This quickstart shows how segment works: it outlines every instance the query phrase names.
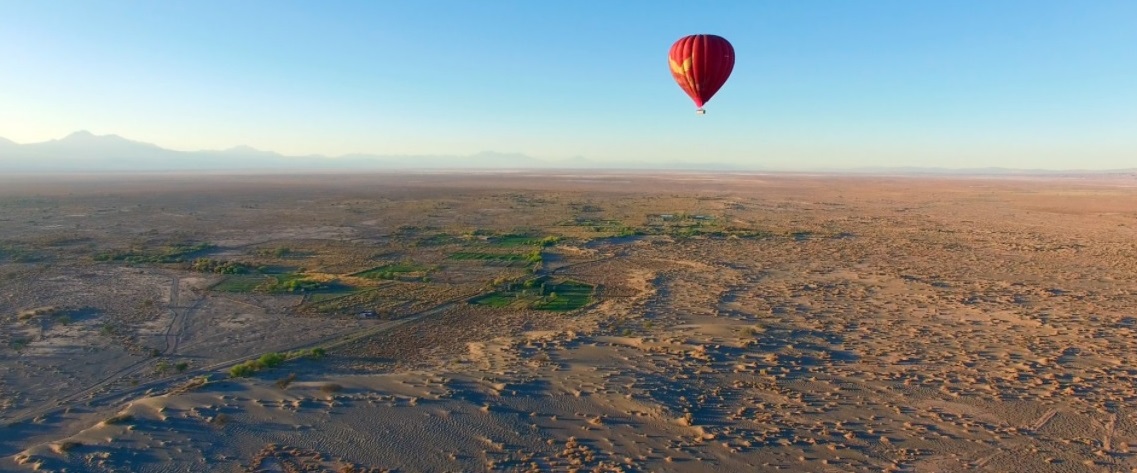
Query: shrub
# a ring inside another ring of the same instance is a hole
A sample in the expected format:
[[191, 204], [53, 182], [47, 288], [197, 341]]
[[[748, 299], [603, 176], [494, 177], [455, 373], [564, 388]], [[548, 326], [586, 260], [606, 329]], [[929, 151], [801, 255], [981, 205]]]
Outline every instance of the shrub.
[[56, 445], [56, 449], [61, 453], [70, 451], [82, 446], [83, 444], [79, 442], [75, 441], [63, 441]]
[[272, 353], [267, 353], [261, 356], [258, 361], [260, 365], [264, 367], [269, 368], [275, 367], [286, 361], [285, 355], [274, 352], [270, 352]]
[[18, 351], [24, 349], [29, 343], [30, 345], [31, 340], [27, 338], [15, 338], [9, 341], [9, 345], [14, 349]]
[[257, 371], [257, 368], [254, 361], [249, 361], [247, 362], [233, 366], [229, 371], [230, 377], [236, 378], [243, 377], [248, 377], [252, 375]]
[[221, 426], [225, 425], [229, 420], [229, 416], [223, 413], [219, 413], [214, 417], [209, 422], [214, 425]]

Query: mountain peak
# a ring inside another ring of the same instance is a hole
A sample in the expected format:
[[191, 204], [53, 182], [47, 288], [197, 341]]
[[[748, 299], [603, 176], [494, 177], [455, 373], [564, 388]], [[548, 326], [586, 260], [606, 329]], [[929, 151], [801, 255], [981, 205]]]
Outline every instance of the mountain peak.
[[155, 144], [131, 140], [115, 134], [99, 135], [94, 134], [86, 130], [79, 130], [68, 135], [62, 139], [54, 140], [47, 143], [54, 143], [58, 146], [73, 147], [104, 147], [108, 146], [115, 147], [119, 149], [126, 147], [153, 150], [161, 148]]
[[132, 141], [115, 134], [101, 135], [96, 135], [86, 130], [78, 130], [57, 141], [68, 142], [87, 143], [95, 141], [107, 141], [130, 142]]
[[239, 145], [224, 150], [227, 152], [239, 153], [258, 154], [268, 154], [275, 155], [280, 154], [273, 151], [268, 151], [256, 148], [251, 146], [245, 145]]

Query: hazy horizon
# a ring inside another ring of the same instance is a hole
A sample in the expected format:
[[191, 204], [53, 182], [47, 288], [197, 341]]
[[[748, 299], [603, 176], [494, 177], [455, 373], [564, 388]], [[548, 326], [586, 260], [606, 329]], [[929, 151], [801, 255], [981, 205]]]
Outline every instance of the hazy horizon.
[[636, 173], [647, 172], [832, 174], [894, 176], [910, 175], [1007, 176], [1107, 175], [1111, 173], [1137, 174], [1137, 167], [1102, 169], [1069, 168], [1057, 169], [986, 167], [877, 166], [813, 167], [777, 167], [716, 161], [669, 160], [619, 160], [597, 161], [578, 156], [566, 159], [543, 159], [523, 154], [488, 150], [466, 155], [382, 155], [378, 154], [314, 155], [295, 156], [240, 145], [226, 149], [184, 151], [166, 149], [155, 144], [136, 141], [116, 134], [96, 135], [81, 129], [60, 139], [20, 144], [0, 136], [0, 171], [15, 176], [39, 174], [105, 174], [196, 173], [283, 174], [321, 172], [331, 173], [354, 172], [524, 172], [560, 172]]
[[[962, 5], [898, 2], [814, 6], [774, 2], [730, 2], [693, 8], [679, 1], [553, 4], [508, 1], [480, 5], [453, 1], [315, 4], [252, 1], [235, 4], [212, 1], [179, 4], [52, 2], [0, 2], [0, 137], [24, 144], [55, 140], [79, 130], [115, 135], [177, 151], [222, 150], [243, 146], [289, 155], [471, 156], [481, 152], [514, 153], [553, 163], [579, 157], [609, 167], [621, 162], [719, 164], [751, 169], [804, 170], [885, 167], [1099, 170], [1133, 168], [1137, 160], [1137, 51], [1137, 31], [1129, 26], [1137, 8], [1133, 2], [987, 2]], [[665, 55], [673, 40], [690, 33], [718, 33], [732, 42], [738, 55], [734, 73], [701, 117], [669, 76]], [[0, 161], [21, 160], [0, 150]]]

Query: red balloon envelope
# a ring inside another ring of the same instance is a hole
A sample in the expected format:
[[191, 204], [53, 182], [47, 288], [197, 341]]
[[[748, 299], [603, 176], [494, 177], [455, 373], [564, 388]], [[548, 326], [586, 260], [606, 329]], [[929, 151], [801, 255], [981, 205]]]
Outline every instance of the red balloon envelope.
[[705, 112], [702, 108], [725, 83], [732, 71], [735, 59], [733, 47], [726, 39], [716, 35], [699, 34], [684, 37], [673, 43], [669, 53], [669, 64], [673, 77], [682, 89], [691, 97], [698, 109], [698, 113]]

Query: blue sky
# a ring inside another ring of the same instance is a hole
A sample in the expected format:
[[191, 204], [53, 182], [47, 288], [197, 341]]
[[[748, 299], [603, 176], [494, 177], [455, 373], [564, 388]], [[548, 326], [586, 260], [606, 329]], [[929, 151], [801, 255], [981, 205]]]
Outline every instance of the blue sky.
[[[1058, 1], [689, 1], [643, 0], [557, 2], [530, 0], [444, 1], [68, 1], [0, 0], [0, 136], [20, 142], [45, 141], [82, 129], [115, 134], [176, 149], [218, 149], [244, 144], [285, 153], [470, 154], [485, 150], [520, 152], [547, 159], [581, 156], [597, 160], [729, 162], [788, 169], [872, 166], [1079, 168], [1137, 167], [1137, 1]], [[717, 33], [732, 41], [738, 58], [733, 75], [700, 116], [669, 75], [666, 51], [681, 35]]]

